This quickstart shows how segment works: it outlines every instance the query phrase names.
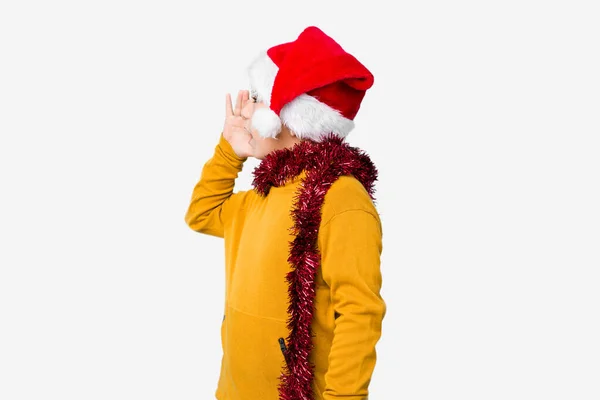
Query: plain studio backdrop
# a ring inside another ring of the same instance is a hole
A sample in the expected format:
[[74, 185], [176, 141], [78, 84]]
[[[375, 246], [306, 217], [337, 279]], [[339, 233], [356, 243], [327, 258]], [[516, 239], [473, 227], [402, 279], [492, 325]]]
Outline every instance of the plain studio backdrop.
[[[203, 164], [212, 156], [223, 125], [225, 94], [248, 88], [245, 68], [260, 50], [294, 39], [306, 26], [317, 25], [365, 64], [375, 75], [375, 85], [367, 93], [347, 142], [368, 152], [379, 169], [376, 198], [383, 225], [382, 294], [388, 305], [369, 394], [371, 400], [416, 399], [600, 399], [600, 146], [599, 14], [593, 1], [520, 1], [304, 2], [95, 1], [4, 1], [0, 7], [0, 266], [0, 396], [1, 400], [40, 399], [214, 399], [220, 364], [220, 326], [224, 304], [224, 241], [189, 230], [183, 219]], [[252, 172], [259, 160], [249, 158], [236, 183], [236, 190], [251, 190]]]

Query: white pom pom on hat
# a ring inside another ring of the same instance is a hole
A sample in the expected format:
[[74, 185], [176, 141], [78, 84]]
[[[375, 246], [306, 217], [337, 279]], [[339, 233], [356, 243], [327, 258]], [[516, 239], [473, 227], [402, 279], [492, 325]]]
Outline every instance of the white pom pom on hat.
[[271, 109], [267, 108], [256, 108], [252, 116], [252, 127], [257, 130], [262, 137], [267, 138], [276, 138], [281, 130], [282, 126], [281, 120]]
[[251, 91], [269, 108], [257, 108], [252, 117], [252, 125], [263, 138], [275, 138], [281, 130], [281, 123], [285, 124], [299, 138], [320, 141], [323, 135], [331, 132], [344, 139], [354, 127], [354, 120], [366, 92], [374, 83], [374, 78], [370, 71], [353, 56], [342, 49], [339, 44], [317, 27], [311, 26], [303, 31], [295, 41], [277, 45], [260, 54], [248, 67]]

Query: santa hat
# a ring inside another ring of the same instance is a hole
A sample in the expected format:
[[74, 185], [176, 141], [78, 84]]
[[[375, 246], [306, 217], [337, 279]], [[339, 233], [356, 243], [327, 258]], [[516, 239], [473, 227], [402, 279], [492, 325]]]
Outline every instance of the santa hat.
[[257, 108], [252, 118], [252, 125], [262, 138], [275, 138], [281, 130], [281, 123], [285, 124], [297, 137], [320, 142], [324, 134], [332, 133], [344, 139], [354, 127], [354, 120], [366, 91], [373, 85], [374, 79], [370, 71], [353, 56], [342, 49], [339, 44], [317, 27], [311, 26], [303, 31], [295, 41], [277, 45], [260, 54], [248, 67], [248, 73], [252, 95], [266, 104], [269, 108]]

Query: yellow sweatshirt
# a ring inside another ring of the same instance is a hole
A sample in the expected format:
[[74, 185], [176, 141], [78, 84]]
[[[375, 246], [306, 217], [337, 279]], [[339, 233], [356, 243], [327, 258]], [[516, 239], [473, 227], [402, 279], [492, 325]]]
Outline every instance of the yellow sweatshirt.
[[[294, 225], [290, 214], [294, 195], [305, 172], [277, 187], [272, 187], [265, 198], [253, 190], [234, 192], [234, 183], [246, 160], [237, 156], [230, 145], [221, 134], [212, 158], [204, 164], [200, 178], [193, 191], [185, 222], [194, 231], [223, 238], [225, 247], [225, 295], [224, 313], [221, 329], [222, 359], [215, 397], [220, 400], [278, 400], [278, 378], [285, 362], [279, 340], [288, 336], [286, 324], [288, 299], [286, 275], [291, 269], [288, 262], [289, 242], [294, 238], [289, 230]], [[314, 399], [319, 400], [368, 400], [368, 388], [376, 362], [376, 344], [380, 337], [386, 305], [380, 294], [381, 284], [380, 257], [382, 250], [382, 229], [378, 212], [363, 185], [351, 175], [343, 175], [336, 180], [325, 196], [318, 239], [321, 262], [315, 281], [316, 292], [312, 328], [314, 346], [309, 359], [315, 365], [313, 385]]]

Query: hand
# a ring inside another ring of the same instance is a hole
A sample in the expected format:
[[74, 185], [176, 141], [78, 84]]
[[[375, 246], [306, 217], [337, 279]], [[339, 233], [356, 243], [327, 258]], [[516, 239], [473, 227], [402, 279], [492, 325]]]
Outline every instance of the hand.
[[235, 109], [232, 106], [230, 93], [227, 93], [226, 98], [226, 113], [223, 131], [223, 136], [229, 143], [238, 157], [243, 158], [253, 155], [253, 149], [249, 142], [252, 138], [252, 136], [248, 128], [249, 124], [249, 121], [242, 117], [241, 114], [242, 108], [250, 101], [248, 90], [240, 90], [237, 97]]

